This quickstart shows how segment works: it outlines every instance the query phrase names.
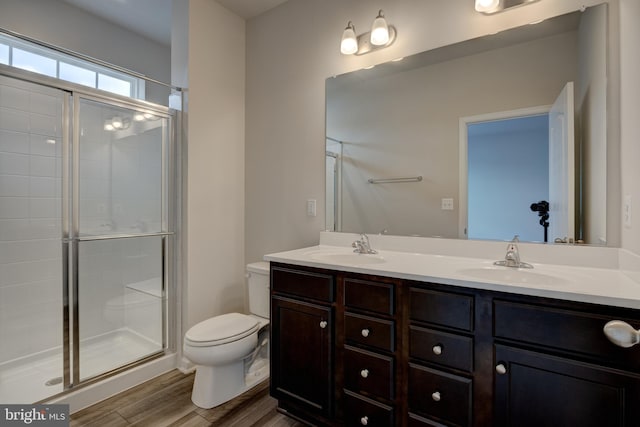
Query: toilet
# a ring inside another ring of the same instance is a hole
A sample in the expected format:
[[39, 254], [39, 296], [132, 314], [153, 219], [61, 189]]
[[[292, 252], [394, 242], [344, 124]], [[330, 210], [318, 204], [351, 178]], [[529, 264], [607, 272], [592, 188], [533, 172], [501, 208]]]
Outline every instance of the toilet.
[[223, 314], [203, 321], [190, 328], [185, 335], [183, 349], [185, 357], [196, 365], [196, 371], [192, 394], [192, 401], [196, 406], [208, 409], [219, 405], [241, 394], [269, 377], [268, 349], [269, 319], [269, 262], [257, 262], [246, 265], [247, 273], [249, 308], [250, 314], [232, 313]]

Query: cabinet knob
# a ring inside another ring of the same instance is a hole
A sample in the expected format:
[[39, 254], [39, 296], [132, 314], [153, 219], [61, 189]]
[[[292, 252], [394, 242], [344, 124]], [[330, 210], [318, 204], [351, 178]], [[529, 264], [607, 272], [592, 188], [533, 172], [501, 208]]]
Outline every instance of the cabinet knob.
[[440, 344], [433, 346], [432, 350], [435, 355], [441, 355], [442, 353], [442, 346]]
[[434, 401], [439, 402], [441, 399], [441, 395], [439, 391], [433, 392], [431, 396]]
[[502, 375], [506, 374], [507, 370], [504, 364], [501, 363], [497, 365], [495, 369], [498, 374]]
[[319, 325], [321, 329], [322, 328], [323, 329], [327, 327], [327, 321], [323, 321], [325, 320], [321, 321]]
[[365, 338], [369, 336], [370, 332], [371, 331], [367, 328], [363, 329], [362, 329], [361, 333], [364, 338], [365, 336]]
[[364, 417], [361, 417], [360, 421], [361, 425], [366, 425], [364, 426], [368, 425], [368, 417], [366, 416], [362, 416]]
[[365, 369], [361, 370], [360, 374], [362, 378], [367, 378], [369, 374], [369, 373], [368, 369]]
[[609, 340], [616, 345], [622, 347], [627, 348], [631, 347], [640, 342], [640, 330], [637, 330], [626, 322], [619, 320], [614, 320], [608, 322], [603, 329], [604, 333]]

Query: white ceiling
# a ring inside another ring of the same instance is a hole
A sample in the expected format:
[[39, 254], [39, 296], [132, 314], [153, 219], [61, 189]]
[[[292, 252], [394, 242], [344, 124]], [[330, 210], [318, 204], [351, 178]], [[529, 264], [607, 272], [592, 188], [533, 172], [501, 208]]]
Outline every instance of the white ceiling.
[[[171, 39], [171, 16], [172, 0], [63, 0], [63, 1], [148, 38], [165, 45], [170, 45]], [[216, 0], [223, 6], [245, 19], [249, 19], [279, 5], [288, 0]]]

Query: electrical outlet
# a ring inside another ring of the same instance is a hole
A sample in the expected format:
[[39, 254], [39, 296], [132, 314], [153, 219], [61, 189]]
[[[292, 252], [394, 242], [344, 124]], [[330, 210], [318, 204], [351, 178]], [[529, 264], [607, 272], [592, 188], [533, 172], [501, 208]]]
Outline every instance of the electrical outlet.
[[442, 203], [441, 208], [443, 210], [454, 210], [454, 199], [452, 198], [442, 198], [441, 203]]
[[623, 222], [625, 227], [627, 228], [631, 228], [632, 224], [632, 199], [631, 195], [625, 195], [624, 197], [623, 208]]
[[316, 215], [316, 200], [314, 199], [308, 199], [307, 202], [307, 216], [311, 217], [315, 217]]

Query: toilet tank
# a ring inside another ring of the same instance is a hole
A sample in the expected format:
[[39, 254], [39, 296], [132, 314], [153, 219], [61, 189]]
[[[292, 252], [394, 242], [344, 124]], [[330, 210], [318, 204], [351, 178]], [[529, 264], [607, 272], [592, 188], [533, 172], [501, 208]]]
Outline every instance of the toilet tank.
[[269, 318], [270, 297], [269, 286], [270, 279], [269, 274], [269, 262], [256, 262], [246, 265], [248, 286], [249, 310], [250, 313], [264, 318]]

